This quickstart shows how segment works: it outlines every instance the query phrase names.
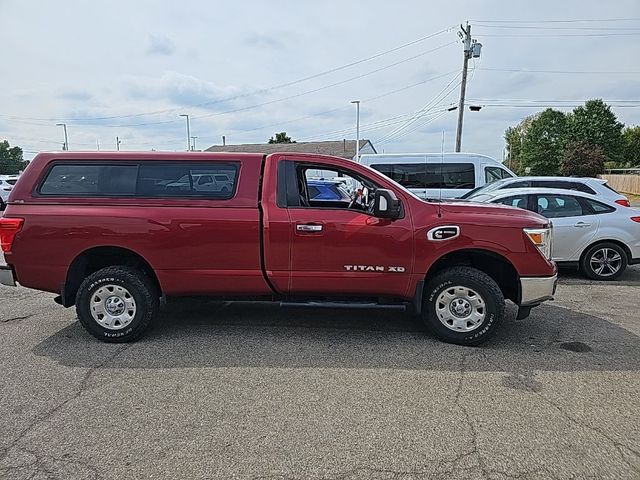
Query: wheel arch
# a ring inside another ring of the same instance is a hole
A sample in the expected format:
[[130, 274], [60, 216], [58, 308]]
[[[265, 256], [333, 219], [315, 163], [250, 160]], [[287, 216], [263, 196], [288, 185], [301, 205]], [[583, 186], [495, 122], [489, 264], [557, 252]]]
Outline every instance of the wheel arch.
[[581, 265], [585, 257], [587, 252], [593, 247], [603, 243], [612, 243], [617, 245], [622, 248], [627, 258], [628, 263], [632, 258], [632, 254], [630, 248], [623, 241], [615, 239], [599, 239], [594, 241], [585, 247], [580, 255], [579, 264]]
[[470, 266], [482, 271], [491, 277], [497, 284], [502, 292], [505, 299], [511, 300], [515, 303], [518, 303], [520, 295], [520, 285], [518, 272], [515, 267], [507, 258], [500, 254], [490, 250], [474, 248], [467, 248], [450, 251], [446, 253], [433, 262], [426, 273], [423, 281], [426, 283], [441, 271], [447, 268], [455, 266]]
[[88, 248], [77, 255], [70, 264], [67, 273], [63, 287], [61, 289], [61, 302], [64, 307], [69, 307], [75, 304], [75, 296], [83, 280], [89, 275], [103, 268], [110, 266], [126, 266], [142, 270], [144, 274], [148, 276], [153, 283], [160, 295], [162, 295], [162, 289], [157, 276], [152, 266], [141, 254], [125, 247], [105, 245]]

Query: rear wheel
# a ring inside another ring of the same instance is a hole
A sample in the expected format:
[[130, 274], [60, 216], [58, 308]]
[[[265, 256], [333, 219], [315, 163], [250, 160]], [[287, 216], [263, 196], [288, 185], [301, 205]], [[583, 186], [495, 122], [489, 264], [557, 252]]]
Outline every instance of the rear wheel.
[[159, 295], [150, 279], [140, 271], [129, 267], [115, 266], [101, 269], [87, 277], [81, 285], [76, 296], [76, 309], [79, 320], [86, 330], [101, 341], [115, 343], [121, 343], [133, 341], [140, 337], [151, 325], [159, 309]]
[[590, 247], [583, 255], [580, 266], [583, 273], [590, 278], [597, 280], [613, 280], [620, 276], [626, 268], [628, 263], [627, 255], [623, 248], [614, 243], [605, 242]]
[[482, 271], [471, 267], [460, 266], [449, 268], [437, 274], [428, 284], [425, 291], [422, 320], [426, 327], [439, 338], [447, 342], [463, 345], [476, 345], [485, 341], [493, 335], [504, 317], [505, 303], [503, 295], [499, 287], [493, 279]]

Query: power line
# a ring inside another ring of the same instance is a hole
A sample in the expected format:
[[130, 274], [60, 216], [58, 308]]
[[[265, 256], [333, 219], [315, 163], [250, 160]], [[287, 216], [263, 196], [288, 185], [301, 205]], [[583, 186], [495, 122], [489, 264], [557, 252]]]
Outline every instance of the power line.
[[[555, 100], [541, 99], [473, 99], [473, 101], [478, 102], [490, 102], [494, 101], [499, 102], [533, 102], [540, 103], [549, 102], [547, 103], [561, 102], [572, 103], [579, 102], [584, 103], [590, 99], [559, 99]], [[603, 99], [602, 101], [608, 104], [611, 103], [621, 103], [623, 102], [636, 103], [640, 102], [640, 100], [631, 99], [609, 100]]]
[[477, 23], [508, 23], [512, 24], [519, 23], [523, 24], [546, 23], [578, 23], [601, 22], [635, 21], [640, 21], [640, 17], [630, 17], [626, 18], [619, 18], [597, 19], [577, 19], [555, 20], [470, 20], [470, 22]]
[[431, 123], [432, 123], [446, 114], [447, 110], [445, 110], [423, 121], [417, 123], [411, 128], [403, 132], [399, 135], [382, 143], [375, 143], [378, 145], [385, 145], [389, 143], [394, 142], [403, 138], [413, 133]]
[[207, 118], [257, 108], [279, 102], [299, 97], [344, 84], [388, 69], [415, 59], [442, 49], [457, 43], [458, 42], [453, 41], [435, 48], [404, 59], [359, 75], [337, 82], [314, 89], [289, 96], [255, 105], [222, 112], [216, 112], [192, 117], [195, 118]]
[[533, 73], [567, 74], [605, 74], [609, 75], [614, 74], [631, 74], [635, 75], [640, 74], [640, 71], [598, 71], [576, 70], [543, 70], [525, 69], [503, 68], [479, 68], [480, 70], [485, 71], [510, 72]]
[[[395, 62], [347, 79], [327, 85], [295, 94], [261, 103], [220, 112], [216, 112], [200, 115], [193, 115], [192, 118], [197, 119], [207, 118], [250, 110], [300, 97], [330, 88], [348, 83], [391, 68], [455, 44], [457, 42], [453, 41]], [[108, 128], [125, 128], [176, 123], [180, 120], [165, 120], [167, 121], [147, 122], [132, 124], [101, 124], [96, 126]], [[17, 116], [14, 120], [19, 121]]]
[[[293, 119], [290, 119], [275, 123], [249, 129], [238, 130], [233, 128], [229, 131], [236, 133], [243, 133], [270, 128], [311, 118], [342, 110], [350, 109], [349, 105], [311, 114]], [[452, 71], [434, 76], [418, 82], [414, 83], [371, 97], [361, 100], [364, 102], [370, 103], [380, 99], [427, 83], [450, 75], [457, 72]], [[131, 145], [149, 146], [172, 145], [183, 140], [182, 138], [166, 139], [161, 142], [157, 141], [137, 142], [129, 140], [126, 144]], [[51, 144], [61, 144], [59, 140], [39, 139], [35, 139], [31, 137], [8, 135], [12, 138], [19, 138], [33, 142]], [[74, 142], [75, 145], [95, 145], [91, 143]], [[100, 125], [90, 125], [85, 127], [95, 128], [100, 127]]]
[[[447, 32], [454, 28], [452, 26], [446, 28], [401, 45], [370, 56], [299, 79], [246, 93], [211, 101], [168, 109], [137, 113], [133, 114], [95, 117], [73, 118], [24, 118], [28, 120], [45, 121], [50, 122], [64, 120], [71, 122], [98, 121], [125, 118], [131, 118], [172, 112], [187, 108], [197, 108], [238, 99], [292, 86], [309, 80], [317, 78], [348, 68], [361, 64], [419, 43]], [[11, 119], [18, 119], [21, 117], [14, 117], [2, 115]]]
[[[503, 108], [549, 108], [553, 107], [560, 108], [570, 108], [584, 105], [582, 103], [562, 104], [499, 104], [489, 104], [483, 105], [483, 107], [492, 108], [496, 107]], [[608, 104], [611, 106], [618, 108], [636, 108], [640, 107], [640, 103], [636, 104]]]
[[[236, 133], [245, 133], [279, 126], [300, 121], [334, 112], [351, 109], [350, 105], [311, 114], [305, 116], [287, 120], [249, 129], [237, 130], [229, 130]], [[362, 102], [370, 103], [382, 98], [398, 93], [435, 80], [444, 77], [445, 77], [457, 72], [454, 71], [441, 74], [416, 83], [404, 86], [399, 88], [376, 96], [363, 99]]]
[[[373, 130], [404, 122], [409, 117], [417, 113], [414, 111], [376, 121], [368, 124], [364, 124], [360, 126], [360, 131]], [[355, 126], [346, 128], [330, 131], [319, 134], [310, 135], [305, 137], [300, 137], [299, 140], [308, 140], [322, 137], [323, 138], [349, 133], [355, 131]]]
[[410, 119], [404, 124], [379, 138], [377, 141], [378, 144], [383, 144], [387, 142], [406, 128], [417, 121], [428, 112], [434, 108], [436, 103], [437, 102], [446, 98], [454, 90], [459, 86], [461, 82], [456, 83], [455, 85], [451, 86], [456, 79], [461, 76], [461, 72], [459, 72], [447, 83], [435, 97], [426, 104]]
[[479, 28], [511, 29], [518, 30], [524, 29], [543, 30], [558, 30], [581, 31], [636, 31], [640, 30], [640, 27], [576, 27], [554, 26], [524, 25], [484, 25], [475, 25]]
[[480, 33], [479, 36], [484, 37], [494, 37], [517, 38], [545, 38], [568, 37], [603, 37], [626, 36], [636, 36], [640, 35], [640, 31], [632, 33], [599, 33], [571, 34], [565, 34], [561, 33], [555, 34], [542, 34], [538, 35], [532, 34], [490, 34]]

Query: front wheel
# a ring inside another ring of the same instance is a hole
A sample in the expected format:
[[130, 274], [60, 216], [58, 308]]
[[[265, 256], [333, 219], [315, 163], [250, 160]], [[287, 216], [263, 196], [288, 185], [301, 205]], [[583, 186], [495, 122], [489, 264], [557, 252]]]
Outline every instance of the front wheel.
[[485, 341], [494, 334], [504, 317], [505, 305], [504, 297], [499, 287], [492, 278], [480, 270], [471, 267], [459, 266], [449, 268], [439, 273], [427, 284], [423, 300], [422, 321], [429, 330], [440, 339], [450, 343], [465, 345], [477, 345]]
[[150, 326], [156, 316], [159, 309], [159, 295], [152, 281], [142, 271], [122, 266], [114, 266], [102, 269], [88, 276], [81, 285], [76, 296], [76, 309], [79, 321], [88, 332], [101, 341], [113, 343], [121, 343], [133, 341], [140, 337]]

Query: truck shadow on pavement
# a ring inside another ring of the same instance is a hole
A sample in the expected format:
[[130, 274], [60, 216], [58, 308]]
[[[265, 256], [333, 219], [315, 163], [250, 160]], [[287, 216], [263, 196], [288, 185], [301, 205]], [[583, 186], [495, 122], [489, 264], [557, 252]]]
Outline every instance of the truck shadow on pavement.
[[77, 321], [64, 328], [34, 347], [33, 352], [66, 366], [115, 369], [217, 368], [307, 368], [392, 369], [460, 371], [462, 357], [472, 356], [473, 360], [464, 362], [466, 371], [530, 372], [534, 370], [559, 371], [637, 371], [640, 366], [640, 337], [603, 319], [547, 304], [533, 310], [530, 319], [515, 321], [515, 309], [511, 306], [506, 321], [495, 337], [480, 347], [474, 348], [445, 344], [423, 332], [413, 316], [396, 312], [335, 310], [281, 309], [271, 304], [251, 303], [224, 303], [190, 299], [170, 302], [153, 330], [136, 343], [124, 345], [102, 343], [87, 334]]

